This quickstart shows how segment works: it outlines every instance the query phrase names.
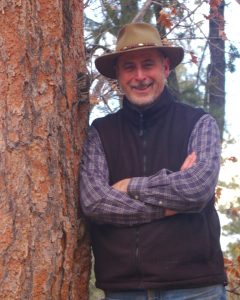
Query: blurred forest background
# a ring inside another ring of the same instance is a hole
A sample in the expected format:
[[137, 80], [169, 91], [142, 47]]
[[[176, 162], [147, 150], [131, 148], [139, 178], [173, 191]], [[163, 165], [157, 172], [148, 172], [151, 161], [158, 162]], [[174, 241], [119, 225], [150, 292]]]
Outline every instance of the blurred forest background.
[[[87, 78], [90, 92], [90, 124], [95, 117], [115, 112], [121, 107], [121, 93], [116, 82], [102, 77], [94, 67], [94, 60], [97, 56], [114, 50], [115, 43], [117, 34], [121, 26], [127, 23], [144, 21], [156, 25], [161, 35], [163, 42], [167, 45], [181, 45], [185, 50], [185, 57], [183, 63], [172, 72], [168, 80], [168, 85], [174, 95], [180, 100], [195, 106], [202, 107], [216, 118], [221, 132], [223, 152], [222, 163], [222, 169], [216, 193], [216, 203], [222, 223], [222, 243], [225, 255], [225, 263], [229, 276], [228, 299], [240, 299], [240, 210], [239, 157], [237, 150], [239, 134], [231, 130], [231, 114], [228, 110], [229, 105], [234, 108], [234, 100], [239, 98], [239, 93], [229, 81], [238, 71], [240, 52], [240, 30], [231, 26], [231, 30], [239, 31], [232, 39], [227, 36], [233, 10], [239, 17], [240, 9], [240, 1], [234, 0], [224, 1], [218, 0], [204, 1], [148, 0], [144, 1], [138, 0], [85, 0], [84, 25], [88, 74]], [[94, 288], [94, 273], [90, 283], [90, 300], [100, 299], [102, 293]], [[232, 99], [228, 98], [230, 88], [232, 95], [237, 95]]]

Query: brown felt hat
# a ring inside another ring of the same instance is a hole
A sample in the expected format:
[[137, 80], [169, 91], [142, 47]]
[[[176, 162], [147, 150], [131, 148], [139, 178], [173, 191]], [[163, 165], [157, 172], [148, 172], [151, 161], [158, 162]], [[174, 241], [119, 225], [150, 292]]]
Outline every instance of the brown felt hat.
[[124, 26], [120, 31], [118, 35], [116, 47], [115, 51], [111, 53], [105, 54], [96, 58], [95, 63], [97, 70], [103, 75], [112, 79], [116, 79], [116, 75], [115, 66], [117, 58], [122, 54], [128, 52], [137, 51], [143, 49], [159, 49], [165, 56], [169, 58], [170, 62], [170, 69], [174, 69], [177, 65], [181, 63], [184, 55], [184, 51], [182, 47], [164, 46], [161, 40], [159, 33], [155, 27], [146, 23], [131, 23]]

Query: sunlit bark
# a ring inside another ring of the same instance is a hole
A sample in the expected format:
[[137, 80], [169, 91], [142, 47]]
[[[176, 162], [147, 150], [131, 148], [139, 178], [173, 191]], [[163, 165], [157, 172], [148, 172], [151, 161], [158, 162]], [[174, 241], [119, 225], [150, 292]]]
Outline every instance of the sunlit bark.
[[79, 211], [79, 205], [77, 179], [83, 138], [87, 120], [88, 105], [86, 97], [82, 97], [78, 80], [85, 71], [82, 19], [83, 3], [77, 0], [67, 0], [61, 1], [47, 0], [31, 1], [27, 0], [17, 1], [0, 1], [0, 163], [0, 299], [64, 299], [87, 299], [87, 285], [89, 269], [89, 248], [84, 224]]

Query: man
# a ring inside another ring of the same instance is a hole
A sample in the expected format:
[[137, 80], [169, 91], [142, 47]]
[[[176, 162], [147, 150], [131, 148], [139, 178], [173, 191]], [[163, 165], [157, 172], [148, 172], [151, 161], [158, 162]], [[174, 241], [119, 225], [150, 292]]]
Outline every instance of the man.
[[96, 66], [100, 73], [110, 78], [116, 78], [124, 94], [123, 107], [117, 113], [95, 120], [89, 130], [83, 157], [80, 186], [82, 210], [90, 221], [91, 240], [95, 261], [96, 286], [104, 290], [107, 299], [131, 300], [158, 299], [207, 299], [216, 300], [225, 299], [225, 291], [226, 277], [224, 272], [223, 259], [219, 241], [220, 229], [219, 221], [214, 205], [214, 193], [219, 171], [220, 153], [219, 133], [215, 120], [202, 110], [176, 102], [169, 92], [165, 84], [170, 71], [183, 60], [183, 48], [163, 46], [157, 30], [149, 24], [135, 23], [124, 26], [119, 33], [115, 52], [101, 56], [96, 59]]

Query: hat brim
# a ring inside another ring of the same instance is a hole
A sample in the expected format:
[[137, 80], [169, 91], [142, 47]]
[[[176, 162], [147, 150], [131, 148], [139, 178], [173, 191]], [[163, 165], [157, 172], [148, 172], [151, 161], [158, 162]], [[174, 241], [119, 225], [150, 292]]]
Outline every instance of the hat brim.
[[119, 56], [125, 53], [130, 52], [137, 51], [145, 49], [159, 49], [165, 56], [169, 58], [170, 64], [170, 70], [174, 69], [176, 66], [180, 64], [183, 59], [184, 55], [184, 51], [182, 47], [175, 47], [155, 46], [147, 46], [145, 47], [135, 48], [127, 50], [106, 54], [98, 57], [95, 61], [95, 65], [98, 71], [103, 75], [109, 78], [113, 79], [117, 79], [115, 65], [116, 65], [116, 61]]

